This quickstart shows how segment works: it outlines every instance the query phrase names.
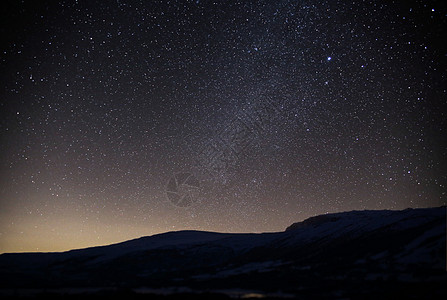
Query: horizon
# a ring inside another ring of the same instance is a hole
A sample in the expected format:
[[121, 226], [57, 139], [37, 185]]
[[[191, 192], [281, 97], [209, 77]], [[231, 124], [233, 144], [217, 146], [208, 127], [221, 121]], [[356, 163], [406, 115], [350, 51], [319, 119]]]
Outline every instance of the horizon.
[[446, 206], [441, 207], [397, 210], [363, 210], [320, 215], [293, 225], [284, 231], [258, 234], [250, 233], [221, 233], [186, 230], [139, 238], [111, 245], [53, 253], [17, 253], [0, 255], [0, 295], [13, 299], [39, 299], [50, 296], [54, 299], [80, 298], [95, 299], [105, 296], [109, 299], [207, 299], [218, 296], [222, 299], [261, 297], [265, 299], [292, 299], [381, 297], [398, 295], [402, 298], [445, 299], [446, 263]]
[[100, 247], [105, 247], [109, 246], [128, 242], [140, 239], [169, 233], [184, 232], [204, 232], [222, 234], [253, 234], [276, 233], [285, 232], [289, 227], [295, 224], [301, 223], [311, 218], [316, 217], [323, 215], [341, 214], [348, 213], [356, 212], [373, 211], [404, 211], [410, 209], [429, 209], [447, 207], [445, 204], [440, 206], [424, 207], [409, 207], [402, 209], [377, 209], [373, 210], [369, 209], [334, 212], [328, 212], [321, 214], [311, 216], [299, 221], [297, 221], [289, 225], [281, 231], [273, 231], [251, 232], [246, 231], [242, 232], [235, 232], [213, 231], [206, 230], [188, 229], [183, 229], [161, 232], [135, 237], [125, 240], [111, 242], [102, 244], [98, 244], [90, 245], [79, 248], [72, 248], [63, 250], [49, 251], [29, 251], [3, 252], [2, 253], [0, 249], [0, 255], [4, 254], [25, 253], [60, 253], [78, 250]]

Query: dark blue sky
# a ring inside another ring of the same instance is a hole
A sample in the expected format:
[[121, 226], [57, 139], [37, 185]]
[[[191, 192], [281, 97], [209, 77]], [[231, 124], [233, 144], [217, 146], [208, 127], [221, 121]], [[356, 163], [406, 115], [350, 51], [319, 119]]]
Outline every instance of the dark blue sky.
[[446, 48], [443, 44], [446, 13], [439, 1], [288, 1], [7, 1], [2, 3], [0, 64], [1, 104], [0, 251], [51, 251], [109, 243], [170, 230], [189, 229], [238, 232], [282, 230], [292, 223], [316, 214], [357, 209], [397, 209], [443, 205], [446, 201]]

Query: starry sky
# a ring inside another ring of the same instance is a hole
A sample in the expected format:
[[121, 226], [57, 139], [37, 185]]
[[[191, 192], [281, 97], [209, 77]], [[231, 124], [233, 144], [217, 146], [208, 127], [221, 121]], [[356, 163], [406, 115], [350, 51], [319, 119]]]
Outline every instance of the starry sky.
[[294, 222], [322, 213], [369, 209], [397, 209], [446, 205], [446, 87], [447, 47], [443, 45], [447, 17], [441, 1], [312, 1], [308, 0], [244, 1], [175, 0], [169, 1], [30, 1], [8, 0], [1, 3], [0, 105], [0, 252], [57, 251], [112, 243], [168, 231], [190, 229], [229, 232], [256, 232], [281, 231]]

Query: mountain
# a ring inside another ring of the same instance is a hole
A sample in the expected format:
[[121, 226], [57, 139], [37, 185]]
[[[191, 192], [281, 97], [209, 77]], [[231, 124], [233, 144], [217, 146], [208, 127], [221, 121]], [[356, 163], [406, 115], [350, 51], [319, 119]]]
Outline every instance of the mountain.
[[78, 292], [82, 289], [124, 289], [137, 293], [144, 291], [170, 293], [185, 289], [190, 292], [218, 291], [229, 296], [257, 295], [284, 296], [344, 298], [373, 298], [384, 295], [406, 297], [440, 298], [446, 296], [446, 207], [410, 209], [399, 211], [354, 211], [316, 216], [290, 226], [283, 232], [255, 234], [239, 234], [193, 231], [170, 232], [128, 241], [122, 243], [58, 253], [9, 253], [0, 255], [0, 295], [20, 295], [21, 291], [49, 291], [65, 291]]

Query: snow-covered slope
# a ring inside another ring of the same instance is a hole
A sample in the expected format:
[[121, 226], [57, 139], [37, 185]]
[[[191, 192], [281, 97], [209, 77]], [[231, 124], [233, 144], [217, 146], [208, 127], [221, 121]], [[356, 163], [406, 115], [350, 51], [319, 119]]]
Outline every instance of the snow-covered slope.
[[312, 285], [310, 278], [327, 281], [340, 280], [352, 280], [365, 282], [372, 280], [431, 281], [445, 280], [446, 226], [446, 207], [421, 209], [409, 209], [401, 211], [355, 211], [317, 216], [292, 225], [283, 232], [259, 234], [240, 234], [188, 231], [169, 232], [116, 244], [58, 253], [25, 253], [0, 255], [0, 287], [99, 286], [162, 286], [183, 285], [200, 287], [214, 285], [226, 288], [240, 286], [250, 283], [266, 289], [266, 282], [281, 289], [293, 288], [293, 284]]

